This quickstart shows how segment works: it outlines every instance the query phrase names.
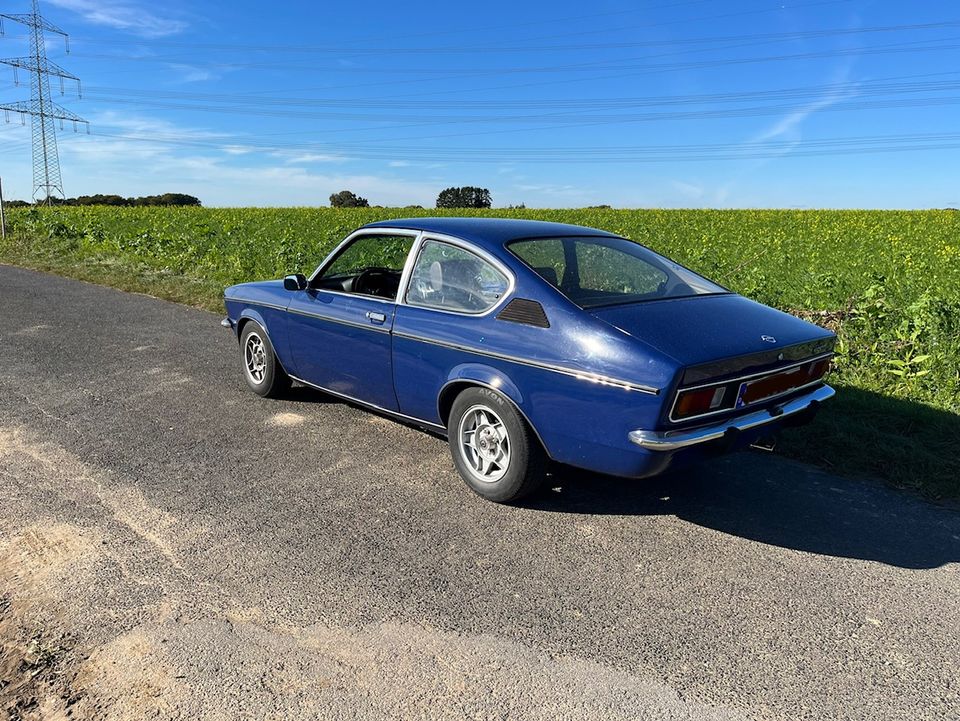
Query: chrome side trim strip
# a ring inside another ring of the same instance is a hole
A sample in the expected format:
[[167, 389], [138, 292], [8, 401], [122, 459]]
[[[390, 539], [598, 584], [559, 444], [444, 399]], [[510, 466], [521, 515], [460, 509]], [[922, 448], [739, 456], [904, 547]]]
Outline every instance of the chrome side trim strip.
[[390, 328], [387, 327], [374, 325], [370, 323], [357, 322], [345, 319], [334, 318], [329, 316], [318, 314], [294, 308], [287, 308], [287, 312], [324, 321], [328, 321], [332, 323], [358, 328], [380, 333], [391, 333]]
[[423, 342], [509, 362], [555, 372], [589, 382], [617, 387], [630, 391], [634, 391], [652, 395], [660, 395], [661, 389], [610, 377], [548, 363], [536, 361], [467, 346], [400, 332], [394, 332], [387, 328], [320, 315], [255, 300], [230, 297], [230, 300], [272, 308], [322, 320], [381, 333], [393, 333], [396, 337]]
[[230, 301], [251, 304], [278, 310], [286, 310], [288, 307], [264, 301], [231, 296], [225, 297], [225, 301]]
[[805, 395], [773, 408], [761, 410], [723, 422], [688, 430], [664, 431], [634, 430], [628, 434], [630, 441], [646, 449], [656, 451], [672, 451], [722, 438], [729, 431], [744, 431], [778, 421], [807, 409], [829, 399], [835, 395], [835, 391], [829, 386], [823, 385]]
[[391, 333], [390, 329], [385, 327], [351, 321], [346, 319], [339, 319], [294, 308], [285, 307], [269, 303], [256, 300], [233, 298], [228, 299], [253, 305], [257, 305], [330, 322], [373, 331], [381, 333]]
[[347, 401], [363, 406], [374, 411], [412, 422], [422, 426], [426, 426], [446, 432], [445, 426], [411, 416], [403, 414], [399, 412], [384, 408], [377, 405], [324, 387], [304, 380], [290, 374], [290, 378], [300, 383], [341, 399]]
[[417, 341], [492, 358], [558, 373], [579, 379], [604, 385], [608, 385], [652, 395], [660, 394], [660, 389], [631, 382], [543, 362], [536, 361], [468, 346], [395, 331], [394, 336], [400, 338]]
[[[781, 368], [732, 378], [724, 381], [716, 381], [685, 387], [678, 388], [673, 400], [668, 418], [672, 423], [677, 423], [706, 418], [735, 411], [735, 408], [727, 408], [700, 414], [681, 419], [675, 419], [674, 415], [680, 394], [686, 391], [715, 386], [723, 386], [765, 376], [774, 376], [806, 364], [832, 357], [836, 354], [832, 351], [827, 353], [805, 359]], [[807, 384], [787, 390], [764, 399], [759, 402], [766, 402], [815, 385], [822, 382], [822, 377]]]

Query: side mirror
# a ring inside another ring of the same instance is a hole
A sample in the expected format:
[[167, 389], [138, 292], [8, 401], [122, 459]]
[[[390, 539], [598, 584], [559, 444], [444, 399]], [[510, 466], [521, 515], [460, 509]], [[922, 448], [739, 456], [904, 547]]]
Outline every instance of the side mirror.
[[290, 291], [300, 291], [307, 288], [307, 279], [302, 273], [296, 273], [298, 274], [287, 275], [283, 280], [284, 289]]

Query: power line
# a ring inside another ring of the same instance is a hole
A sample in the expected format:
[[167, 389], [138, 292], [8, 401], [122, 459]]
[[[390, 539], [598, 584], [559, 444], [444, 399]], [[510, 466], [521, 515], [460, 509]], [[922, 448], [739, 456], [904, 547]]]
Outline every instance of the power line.
[[135, 98], [214, 103], [229, 103], [236, 107], [249, 105], [253, 107], [336, 108], [388, 109], [393, 111], [415, 109], [519, 110], [570, 109], [579, 111], [627, 109], [638, 107], [745, 102], [758, 100], [816, 98], [828, 94], [855, 93], [857, 97], [960, 89], [960, 78], [952, 80], [925, 80], [921, 82], [893, 82], [950, 75], [960, 77], [960, 71], [945, 71], [932, 73], [761, 90], [741, 90], [719, 93], [643, 96], [623, 96], [612, 98], [573, 98], [500, 100], [446, 100], [440, 101], [404, 100], [389, 100], [378, 98], [252, 97], [244, 93], [237, 94], [98, 86], [88, 87], [87, 92], [101, 98]]
[[467, 159], [472, 163], [495, 163], [514, 162], [537, 163], [600, 163], [742, 160], [769, 158], [824, 156], [960, 149], [960, 133], [942, 133], [830, 138], [802, 141], [758, 141], [734, 143], [674, 145], [516, 148], [512, 147], [443, 148], [420, 147], [336, 147], [328, 144], [308, 143], [271, 144], [258, 142], [237, 143], [229, 140], [217, 142], [173, 134], [138, 135], [134, 134], [93, 132], [89, 142], [96, 142], [98, 138], [121, 139], [176, 147], [221, 149], [228, 146], [255, 152], [312, 152], [350, 159], [380, 160], [384, 161], [399, 160], [429, 162], [455, 162]]
[[[91, 45], [108, 44], [113, 47], [124, 42], [141, 47], [148, 46], [179, 47], [197, 50], [311, 54], [364, 55], [454, 55], [484, 53], [519, 53], [559, 51], [567, 52], [585, 50], [669, 47], [751, 41], [766, 42], [782, 42], [846, 36], [953, 28], [960, 27], [960, 19], [935, 22], [849, 28], [832, 28], [774, 33], [768, 33], [622, 42], [609, 41], [584, 44], [567, 43], [559, 45], [536, 46], [528, 43], [512, 46], [459, 44], [455, 46], [381, 46], [373, 48], [360, 48], [353, 46], [218, 44], [164, 41], [123, 41], [111, 40], [107, 44], [91, 38], [84, 43]], [[154, 56], [167, 61], [171, 56]]]
[[[680, 51], [644, 56], [576, 63], [533, 66], [450, 68], [433, 66], [410, 68], [391, 65], [387, 67], [305, 66], [268, 62], [229, 62], [188, 63], [194, 68], [226, 70], [241, 69], [262, 69], [353, 74], [394, 74], [417, 73], [441, 76], [455, 74], [461, 77], [471, 77], [510, 74], [540, 74], [582, 72], [598, 72], [610, 70], [645, 70], [649, 72], [710, 68], [736, 64], [765, 63], [787, 60], [826, 59], [840, 57], [866, 55], [880, 55], [957, 49], [960, 35], [932, 40], [919, 40], [868, 46], [840, 48], [829, 50], [746, 57], [731, 57], [671, 63], [650, 64], [648, 60], [679, 55], [687, 55], [689, 51]], [[140, 62], [150, 64], [171, 64], [190, 61], [182, 56], [83, 54], [84, 58], [101, 59], [122, 62]]]
[[[540, 123], [533, 127], [439, 135], [432, 133], [431, 138], [443, 138], [533, 131], [555, 127], [583, 127], [626, 123], [756, 117], [779, 115], [804, 109], [808, 103], [749, 105], [745, 107], [647, 112], [624, 112], [614, 115], [585, 114], [581, 111], [561, 113], [543, 113], [532, 115], [462, 115], [456, 116], [428, 115], [393, 115], [400, 123], [325, 130], [326, 134], [451, 125], [493, 125], [505, 123]], [[100, 96], [103, 102], [136, 107], [170, 109], [217, 114], [243, 114], [264, 117], [328, 120], [334, 119], [357, 122], [380, 123], [382, 116], [368, 114], [302, 110], [295, 107], [257, 108], [242, 104], [215, 105], [156, 101]], [[960, 96], [954, 95], [927, 97], [896, 97], [894, 92], [866, 93], [861, 99], [854, 89], [843, 92], [834, 91], [833, 104], [820, 108], [819, 112], [839, 112], [916, 107], [939, 107], [960, 103]], [[940, 88], [957, 90], [960, 84], [953, 83]], [[828, 91], [820, 97], [832, 95]], [[378, 142], [369, 139], [363, 142]]]

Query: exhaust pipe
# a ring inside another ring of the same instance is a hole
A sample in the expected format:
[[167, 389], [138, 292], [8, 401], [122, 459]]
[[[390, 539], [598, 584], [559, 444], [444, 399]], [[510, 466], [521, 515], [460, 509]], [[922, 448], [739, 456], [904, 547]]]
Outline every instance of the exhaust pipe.
[[760, 438], [750, 444], [750, 448], [766, 452], [773, 452], [777, 442], [777, 436], [773, 435]]

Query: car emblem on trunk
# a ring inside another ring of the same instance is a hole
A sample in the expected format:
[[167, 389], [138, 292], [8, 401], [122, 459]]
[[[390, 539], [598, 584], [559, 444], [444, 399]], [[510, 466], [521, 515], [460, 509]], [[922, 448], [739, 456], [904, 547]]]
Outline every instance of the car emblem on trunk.
[[777, 342], [775, 337], [768, 335], [761, 335], [761, 340], [768, 343], [775, 343]]

